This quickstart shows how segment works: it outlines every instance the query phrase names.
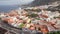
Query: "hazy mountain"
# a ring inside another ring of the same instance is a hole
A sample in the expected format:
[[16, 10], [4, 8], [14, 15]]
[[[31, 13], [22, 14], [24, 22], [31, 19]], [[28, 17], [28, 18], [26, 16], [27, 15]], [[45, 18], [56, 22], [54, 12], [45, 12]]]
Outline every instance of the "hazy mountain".
[[60, 1], [60, 0], [36, 0], [32, 2], [31, 5], [31, 6], [35, 6], [44, 5], [48, 5], [48, 4], [53, 2]]

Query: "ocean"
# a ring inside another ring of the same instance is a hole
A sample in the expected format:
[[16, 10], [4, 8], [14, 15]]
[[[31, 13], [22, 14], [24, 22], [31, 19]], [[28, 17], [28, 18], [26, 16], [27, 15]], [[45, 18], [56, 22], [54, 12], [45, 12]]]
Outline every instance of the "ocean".
[[20, 7], [17, 5], [11, 5], [13, 6], [9, 5], [0, 5], [0, 12], [8, 12], [15, 9], [18, 9]]

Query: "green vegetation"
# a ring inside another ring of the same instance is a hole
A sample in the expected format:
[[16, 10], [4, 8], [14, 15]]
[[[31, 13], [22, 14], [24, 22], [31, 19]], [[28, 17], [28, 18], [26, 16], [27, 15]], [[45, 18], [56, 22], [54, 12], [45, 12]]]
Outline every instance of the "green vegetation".
[[38, 9], [24, 9], [25, 11], [29, 11], [40, 12], [42, 10]]
[[60, 34], [60, 31], [55, 31], [47, 33], [48, 34]]
[[56, 17], [53, 18], [57, 19], [55, 18], [60, 18], [60, 16]]
[[41, 20], [40, 18], [36, 18], [34, 19]]
[[39, 15], [35, 14], [31, 14], [27, 16], [31, 17], [37, 17]]
[[25, 25], [23, 23], [19, 25], [19, 28], [21, 28]]

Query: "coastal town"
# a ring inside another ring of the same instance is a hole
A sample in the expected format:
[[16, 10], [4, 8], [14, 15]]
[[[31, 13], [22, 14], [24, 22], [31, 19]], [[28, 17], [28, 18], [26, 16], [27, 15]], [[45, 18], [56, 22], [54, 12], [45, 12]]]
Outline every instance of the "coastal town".
[[60, 30], [60, 15], [59, 11], [53, 11], [52, 13], [52, 11], [41, 8], [37, 7], [30, 7], [22, 9], [20, 8], [16, 10], [11, 10], [10, 12], [4, 13], [0, 13], [0, 20], [4, 21], [3, 22], [8, 24], [14, 27], [19, 28], [23, 28], [24, 29], [33, 31], [34, 30], [41, 32], [43, 32], [45, 34], [51, 31], [56, 31]]

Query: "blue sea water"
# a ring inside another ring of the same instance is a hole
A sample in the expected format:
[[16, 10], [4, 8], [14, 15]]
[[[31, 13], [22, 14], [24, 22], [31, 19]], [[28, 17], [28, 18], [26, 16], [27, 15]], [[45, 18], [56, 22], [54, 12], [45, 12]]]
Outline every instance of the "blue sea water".
[[17, 5], [11, 5], [13, 6], [9, 5], [0, 5], [0, 12], [8, 12], [15, 9], [19, 8], [19, 6]]

